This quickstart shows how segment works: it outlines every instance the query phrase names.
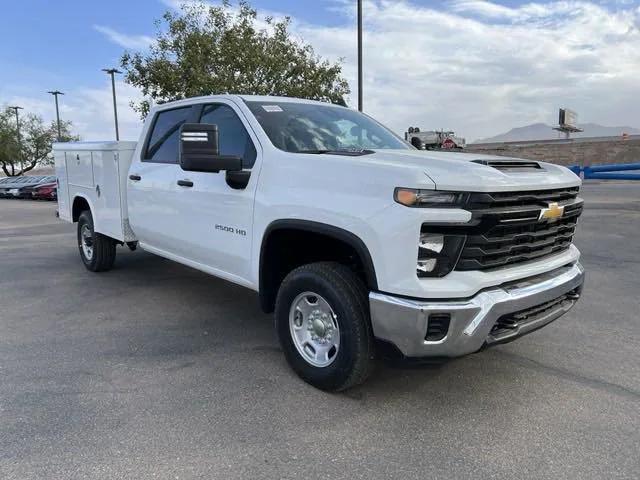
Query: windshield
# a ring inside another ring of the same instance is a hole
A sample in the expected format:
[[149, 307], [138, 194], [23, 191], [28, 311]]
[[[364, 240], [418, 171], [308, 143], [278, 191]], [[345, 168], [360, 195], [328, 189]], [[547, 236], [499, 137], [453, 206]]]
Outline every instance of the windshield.
[[246, 103], [274, 145], [281, 150], [296, 153], [321, 153], [325, 151], [346, 151], [376, 149], [408, 149], [412, 148], [389, 130], [365, 115], [345, 107], [297, 102], [267, 101], [247, 101]]

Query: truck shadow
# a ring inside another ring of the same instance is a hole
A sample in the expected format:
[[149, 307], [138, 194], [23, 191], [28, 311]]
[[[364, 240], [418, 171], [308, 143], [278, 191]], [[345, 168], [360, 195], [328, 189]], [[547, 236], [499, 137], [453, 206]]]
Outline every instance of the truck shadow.
[[[329, 395], [305, 384], [288, 367], [280, 349], [273, 326], [273, 316], [265, 314], [260, 310], [256, 293], [206, 274], [143, 252], [127, 253], [120, 255], [115, 269], [104, 276], [122, 283], [120, 288], [129, 289], [145, 299], [139, 307], [146, 310], [144, 327], [131, 332], [131, 338], [119, 347], [119, 354], [169, 360], [166, 368], [176, 372], [209, 363], [212, 379], [218, 373], [216, 369], [235, 358], [241, 358], [257, 373], [253, 381], [261, 384], [266, 383], [285, 382], [313, 397]], [[526, 367], [510, 368], [508, 359], [501, 358], [499, 352], [500, 346], [485, 352], [454, 360], [430, 362], [419, 362], [384, 358], [377, 361], [376, 371], [365, 384], [342, 393], [331, 396], [364, 403], [372, 401], [394, 403], [397, 398], [420, 396], [430, 400], [438, 399], [455, 404], [464, 395], [466, 402], [471, 398], [504, 393], [505, 384], [510, 390], [522, 384], [526, 377]], [[131, 348], [135, 345], [147, 345], [141, 348]]]

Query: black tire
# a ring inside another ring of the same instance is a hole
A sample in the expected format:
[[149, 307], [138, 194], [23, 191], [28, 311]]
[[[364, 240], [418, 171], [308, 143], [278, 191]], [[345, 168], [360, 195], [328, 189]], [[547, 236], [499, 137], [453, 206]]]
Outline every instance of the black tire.
[[[110, 238], [94, 231], [93, 220], [90, 210], [85, 210], [79, 215], [77, 234], [78, 246], [81, 258], [85, 266], [89, 271], [96, 272], [109, 271], [113, 266], [116, 255], [116, 242]], [[90, 239], [92, 250], [90, 258], [85, 252], [83, 248], [83, 229], [86, 225], [90, 233]]]
[[[340, 264], [331, 262], [321, 262], [302, 266], [289, 273], [284, 280], [278, 292], [275, 309], [276, 328], [283, 351], [290, 366], [306, 382], [320, 389], [330, 391], [341, 391], [362, 383], [367, 379], [374, 367], [375, 349], [369, 314], [367, 289], [360, 278], [348, 268]], [[312, 365], [299, 352], [292, 337], [289, 316], [294, 300], [304, 292], [313, 292], [327, 301], [334, 312], [339, 329], [340, 341], [335, 358], [330, 365], [320, 367]]]

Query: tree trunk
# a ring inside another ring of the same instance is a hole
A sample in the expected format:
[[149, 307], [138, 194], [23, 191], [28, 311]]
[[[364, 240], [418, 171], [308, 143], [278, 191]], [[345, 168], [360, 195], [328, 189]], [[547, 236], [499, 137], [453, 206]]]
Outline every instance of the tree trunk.
[[35, 162], [32, 162], [28, 165], [25, 168], [24, 165], [22, 169], [18, 174], [18, 175], [22, 175], [27, 172], [35, 168], [38, 162], [37, 161], [33, 161]]
[[9, 166], [6, 164], [2, 164], [2, 170], [7, 177], [20, 176], [34, 169], [38, 165], [38, 161], [32, 161], [27, 166], [23, 166], [20, 170], [16, 171], [16, 168], [14, 164], [9, 164]]

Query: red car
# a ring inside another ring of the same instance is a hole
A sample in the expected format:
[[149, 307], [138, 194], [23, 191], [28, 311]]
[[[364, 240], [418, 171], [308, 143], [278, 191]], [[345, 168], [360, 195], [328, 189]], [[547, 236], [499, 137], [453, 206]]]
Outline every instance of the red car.
[[33, 199], [57, 200], [57, 183], [46, 183], [48, 184], [37, 185], [32, 193]]

